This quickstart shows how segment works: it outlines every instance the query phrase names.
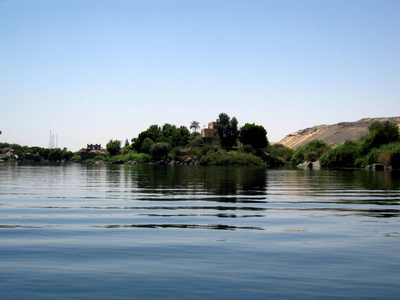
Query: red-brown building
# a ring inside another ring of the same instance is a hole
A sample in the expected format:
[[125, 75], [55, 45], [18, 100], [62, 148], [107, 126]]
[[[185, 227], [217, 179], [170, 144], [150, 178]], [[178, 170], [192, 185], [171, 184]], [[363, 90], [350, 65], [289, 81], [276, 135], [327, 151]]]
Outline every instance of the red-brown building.
[[205, 128], [201, 129], [201, 136], [206, 143], [211, 143], [219, 140], [219, 136], [217, 131], [215, 127], [216, 123], [217, 122], [212, 122], [208, 123], [208, 128]]

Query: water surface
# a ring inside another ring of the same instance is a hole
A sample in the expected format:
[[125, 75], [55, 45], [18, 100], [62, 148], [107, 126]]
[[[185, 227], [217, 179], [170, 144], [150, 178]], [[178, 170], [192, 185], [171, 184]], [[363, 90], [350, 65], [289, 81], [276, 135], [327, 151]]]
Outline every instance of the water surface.
[[4, 299], [141, 299], [146, 298], [169, 299], [340, 299], [397, 299], [400, 292], [400, 218], [400, 174], [395, 172], [369, 172], [362, 170], [332, 171], [324, 170], [268, 169], [257, 167], [209, 167], [129, 165], [34, 165], [2, 164], [0, 168], [0, 293]]

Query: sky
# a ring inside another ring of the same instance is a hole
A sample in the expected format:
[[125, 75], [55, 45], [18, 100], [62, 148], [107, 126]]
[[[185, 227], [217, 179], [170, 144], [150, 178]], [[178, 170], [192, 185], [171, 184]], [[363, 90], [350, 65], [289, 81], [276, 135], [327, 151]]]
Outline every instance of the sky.
[[298, 130], [318, 125], [358, 120], [362, 118], [400, 116], [400, 1], [379, 0], [291, 1], [213, 0], [1, 0], [0, 6], [0, 142], [16, 143], [21, 145], [49, 147], [50, 130], [57, 138], [57, 146], [76, 151], [90, 143], [105, 145], [111, 139], [130, 140], [153, 124], [161, 126], [166, 123], [190, 127], [191, 121], [198, 121], [202, 128], [223, 113], [237, 118], [240, 126], [251, 122], [265, 127], [269, 141], [275, 142]]

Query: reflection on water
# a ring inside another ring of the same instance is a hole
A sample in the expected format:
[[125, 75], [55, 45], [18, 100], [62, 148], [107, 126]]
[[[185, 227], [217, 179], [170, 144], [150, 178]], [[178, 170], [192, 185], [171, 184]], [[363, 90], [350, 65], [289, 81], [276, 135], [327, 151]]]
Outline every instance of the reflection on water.
[[364, 170], [320, 170], [268, 169], [261, 167], [222, 167], [127, 165], [34, 165], [2, 164], [0, 168], [0, 257], [4, 258], [4, 266], [0, 271], [0, 291], [6, 299], [72, 299], [189, 298], [193, 299], [216, 298], [294, 298], [298, 299], [321, 298], [377, 298], [395, 299], [400, 291], [400, 261], [397, 254], [400, 246], [400, 174], [396, 172], [368, 172]]

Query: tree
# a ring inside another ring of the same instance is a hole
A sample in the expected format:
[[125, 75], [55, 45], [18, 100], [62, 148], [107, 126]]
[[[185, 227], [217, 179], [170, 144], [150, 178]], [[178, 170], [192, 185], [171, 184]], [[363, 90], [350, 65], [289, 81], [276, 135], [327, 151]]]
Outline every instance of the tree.
[[244, 145], [250, 145], [255, 149], [257, 150], [262, 149], [268, 146], [267, 132], [262, 125], [258, 125], [246, 123], [240, 130], [239, 139]]
[[200, 126], [198, 121], [192, 121], [190, 127], [190, 129], [193, 129], [196, 134], [197, 132], [197, 130], [200, 129]]
[[168, 143], [162, 142], [152, 144], [150, 152], [154, 160], [166, 159], [167, 156], [171, 149], [170, 145]]
[[121, 149], [121, 141], [117, 140], [113, 141], [112, 139], [106, 144], [106, 148], [110, 155], [113, 156], [119, 154], [119, 153]]
[[132, 139], [132, 143], [134, 144], [134, 148], [138, 151], [141, 151], [142, 144], [147, 137], [153, 141], [157, 141], [157, 140], [159, 137], [161, 132], [161, 128], [157, 125], [151, 125], [147, 130], [140, 133], [136, 139]]
[[149, 155], [152, 146], [154, 143], [150, 138], [146, 138], [143, 142], [141, 146], [141, 147], [140, 151], [144, 153], [148, 153]]
[[225, 113], [221, 113], [218, 118], [216, 124], [216, 129], [218, 133], [220, 140], [221, 146], [226, 149], [235, 146], [239, 133], [238, 126], [238, 122], [236, 118], [234, 116], [231, 120], [230, 117]]
[[323, 154], [331, 149], [331, 148], [326, 142], [319, 140], [312, 140], [305, 145], [298, 148], [296, 150], [293, 154], [292, 158], [291, 160], [292, 164], [296, 165], [305, 161], [317, 161]]
[[177, 128], [172, 138], [172, 143], [170, 144], [174, 147], [179, 146], [185, 146], [187, 145], [189, 141], [190, 133], [186, 126], [179, 126], [181, 127]]
[[400, 141], [400, 134], [399, 130], [398, 125], [394, 123], [384, 122], [385, 123], [377, 122], [372, 122], [368, 127], [369, 133], [361, 139], [364, 154], [368, 153], [372, 148], [376, 148], [384, 144], [388, 144], [392, 142], [396, 142]]
[[49, 161], [61, 161], [62, 157], [62, 150], [59, 148], [52, 148], [54, 149], [50, 149], [49, 152], [48, 157]]

